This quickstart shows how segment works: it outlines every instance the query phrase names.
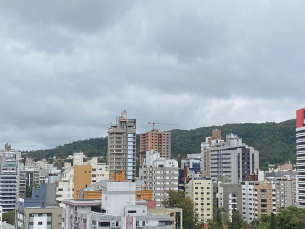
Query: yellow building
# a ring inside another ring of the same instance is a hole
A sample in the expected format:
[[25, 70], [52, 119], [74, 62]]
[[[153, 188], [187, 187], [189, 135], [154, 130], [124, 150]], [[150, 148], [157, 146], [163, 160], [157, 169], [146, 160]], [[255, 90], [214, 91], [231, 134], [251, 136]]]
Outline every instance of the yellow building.
[[86, 187], [92, 184], [92, 166], [90, 165], [75, 165], [74, 170], [74, 199], [78, 199], [79, 198], [79, 194], [81, 189]]
[[[143, 200], [152, 201], [153, 199], [153, 191], [151, 190], [139, 190], [137, 191], [136, 192], [136, 199], [139, 200]], [[96, 190], [94, 191], [84, 191], [83, 194], [83, 199], [101, 199], [102, 197], [102, 190]]]
[[190, 198], [193, 201], [196, 214], [198, 214], [199, 221], [204, 222], [206, 223], [208, 220], [212, 220], [213, 218], [213, 189], [212, 182], [211, 180], [195, 179], [193, 178], [186, 184], [185, 189], [185, 196]]

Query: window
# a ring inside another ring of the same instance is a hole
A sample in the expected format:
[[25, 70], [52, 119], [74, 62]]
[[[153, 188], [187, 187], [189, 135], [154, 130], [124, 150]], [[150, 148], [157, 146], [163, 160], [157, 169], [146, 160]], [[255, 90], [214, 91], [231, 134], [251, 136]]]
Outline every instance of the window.
[[42, 222], [38, 222], [38, 225], [42, 225]]
[[170, 225], [173, 223], [169, 220], [165, 220], [163, 221], [159, 221], [158, 226], [163, 226]]
[[99, 222], [98, 226], [103, 227], [110, 227], [110, 222]]

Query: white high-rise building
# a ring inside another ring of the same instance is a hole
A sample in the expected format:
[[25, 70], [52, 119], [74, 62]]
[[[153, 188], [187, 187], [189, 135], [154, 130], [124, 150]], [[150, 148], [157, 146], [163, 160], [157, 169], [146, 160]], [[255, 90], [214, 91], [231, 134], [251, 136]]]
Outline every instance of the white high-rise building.
[[239, 183], [243, 181], [246, 181], [247, 175], [253, 175], [256, 170], [259, 169], [259, 152], [252, 147], [249, 147], [243, 143], [241, 138], [236, 135], [231, 133], [226, 136], [226, 141], [215, 140], [211, 141], [211, 146], [209, 149], [210, 153], [209, 157], [210, 175], [211, 179], [215, 181], [219, 176], [224, 175], [228, 175], [231, 183]]
[[2, 208], [3, 212], [13, 211], [15, 209], [19, 194], [19, 184], [20, 166], [19, 161], [21, 158], [21, 151], [12, 149], [10, 145], [6, 144], [4, 149], [0, 151], [0, 205]]
[[304, 122], [305, 114], [305, 108], [296, 111], [296, 140], [297, 160], [297, 172], [298, 170], [297, 180], [298, 206], [302, 208], [305, 208], [305, 120]]
[[110, 127], [108, 129], [108, 158], [107, 158], [110, 171], [110, 174], [112, 174], [123, 171], [125, 172], [125, 179], [130, 180], [135, 179], [136, 175], [136, 119], [127, 119], [127, 111], [125, 110], [121, 112], [121, 116], [116, 117], [116, 124], [110, 123]]
[[162, 201], [164, 201], [167, 195], [166, 191], [173, 190], [178, 191], [178, 162], [173, 159], [169, 159], [160, 157], [160, 154], [152, 150], [146, 152], [146, 157], [144, 160], [143, 166], [139, 168], [139, 174], [140, 180], [144, 180], [144, 190], [153, 190], [153, 200], [156, 201], [157, 206], [162, 206]]

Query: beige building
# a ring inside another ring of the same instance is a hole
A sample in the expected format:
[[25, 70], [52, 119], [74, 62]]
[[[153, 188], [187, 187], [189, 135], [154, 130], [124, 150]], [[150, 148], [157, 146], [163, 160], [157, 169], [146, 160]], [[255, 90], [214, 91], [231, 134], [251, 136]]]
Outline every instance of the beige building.
[[45, 207], [32, 207], [24, 208], [24, 218], [25, 220], [24, 229], [47, 228], [46, 229], [50, 228], [55, 229], [59, 229], [61, 228], [62, 220], [62, 208], [54, 206], [47, 206]]
[[257, 182], [259, 183], [253, 185], [254, 197], [254, 218], [259, 219], [264, 215], [269, 215], [273, 212], [275, 215], [278, 211], [277, 206], [277, 189], [276, 184], [272, 184], [271, 185], [269, 181], [264, 181], [260, 182]]
[[142, 166], [143, 162], [146, 157], [146, 152], [152, 150], [154, 150], [160, 153], [160, 157], [170, 159], [171, 157], [171, 133], [166, 131], [167, 132], [160, 132], [156, 129], [154, 129], [146, 133], [141, 133], [140, 136], [140, 166]]
[[293, 165], [290, 163], [286, 163], [282, 165], [279, 165], [278, 167], [278, 171], [284, 171], [282, 170], [286, 171], [284, 170], [292, 171], [293, 169]]
[[110, 127], [108, 129], [108, 157], [107, 157], [110, 173], [111, 174], [124, 171], [125, 173], [125, 179], [130, 180], [135, 179], [136, 173], [136, 119], [127, 119], [127, 111], [125, 110], [121, 112], [121, 116], [116, 116], [116, 124], [110, 123]]
[[196, 179], [192, 178], [185, 186], [185, 196], [188, 197], [193, 201], [194, 205], [194, 209], [200, 221], [205, 223], [209, 220], [213, 219], [213, 185], [211, 180], [200, 179]]

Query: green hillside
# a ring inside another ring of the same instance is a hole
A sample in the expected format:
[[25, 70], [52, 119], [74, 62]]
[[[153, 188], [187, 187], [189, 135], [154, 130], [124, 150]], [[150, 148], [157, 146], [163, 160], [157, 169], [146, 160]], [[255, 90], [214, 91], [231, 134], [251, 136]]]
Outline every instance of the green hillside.
[[[225, 135], [229, 133], [234, 133], [241, 137], [246, 144], [253, 147], [260, 152], [260, 165], [265, 164], [267, 160], [270, 163], [282, 163], [290, 161], [295, 162], [295, 120], [293, 119], [278, 123], [271, 122], [259, 124], [248, 123], [242, 124], [228, 124], [220, 126], [203, 127], [191, 130], [172, 130], [172, 157], [177, 158], [179, 153], [181, 158], [185, 157], [189, 153], [200, 153], [200, 146], [201, 142], [205, 141], [205, 138], [211, 136], [212, 130], [215, 129], [220, 129], [222, 132], [222, 138], [225, 139]], [[26, 152], [29, 157], [40, 158], [46, 158], [55, 156], [60, 157], [66, 157], [73, 154], [75, 152], [83, 151], [87, 156], [107, 156], [107, 151], [108, 137], [104, 138], [95, 138], [76, 141], [62, 146], [58, 146], [54, 149]], [[137, 142], [139, 142], [139, 135], [137, 135]]]
[[291, 119], [280, 123], [275, 123], [271, 122], [259, 124], [250, 123], [240, 124], [228, 124], [220, 126], [202, 127], [188, 131], [184, 130], [172, 130], [172, 154], [175, 156], [181, 153], [181, 157], [185, 157], [187, 153], [196, 153], [200, 152], [200, 143], [205, 141], [205, 137], [211, 136], [213, 129], [220, 129], [222, 132], [222, 139], [225, 139], [226, 134], [231, 133], [235, 133], [249, 146], [253, 147], [260, 152], [260, 165], [264, 164], [267, 160], [270, 163], [282, 163], [290, 161], [295, 162], [296, 159], [295, 119]]

